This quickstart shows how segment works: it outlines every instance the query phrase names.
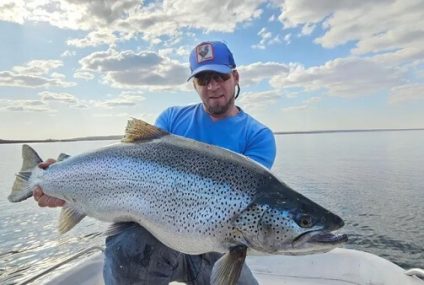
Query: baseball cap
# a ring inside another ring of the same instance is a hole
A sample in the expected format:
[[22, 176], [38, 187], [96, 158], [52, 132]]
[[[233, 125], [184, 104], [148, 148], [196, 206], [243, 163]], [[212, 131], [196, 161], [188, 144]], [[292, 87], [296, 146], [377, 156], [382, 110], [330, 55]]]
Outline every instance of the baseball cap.
[[191, 74], [187, 80], [189, 80], [194, 76], [199, 73], [205, 71], [212, 71], [220, 73], [230, 73], [236, 66], [233, 56], [231, 52], [225, 43], [218, 41], [211, 41], [209, 42], [203, 42], [197, 45], [192, 51], [189, 58]]

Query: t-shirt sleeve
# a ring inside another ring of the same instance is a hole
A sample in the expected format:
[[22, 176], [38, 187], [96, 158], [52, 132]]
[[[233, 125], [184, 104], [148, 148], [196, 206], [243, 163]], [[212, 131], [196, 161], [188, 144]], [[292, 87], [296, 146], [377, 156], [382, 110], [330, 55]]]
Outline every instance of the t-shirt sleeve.
[[155, 126], [159, 128], [168, 132], [171, 132], [172, 113], [172, 109], [171, 108], [167, 108], [158, 116], [155, 122]]
[[276, 154], [276, 145], [274, 136], [271, 130], [267, 128], [263, 128], [254, 134], [252, 136], [249, 140], [245, 150], [244, 155], [252, 159], [261, 164], [269, 169], [271, 168], [274, 162]]

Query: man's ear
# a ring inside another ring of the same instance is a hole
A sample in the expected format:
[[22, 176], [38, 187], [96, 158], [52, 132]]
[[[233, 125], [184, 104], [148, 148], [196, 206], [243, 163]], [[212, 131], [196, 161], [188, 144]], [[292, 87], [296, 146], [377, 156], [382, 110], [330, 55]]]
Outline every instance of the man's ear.
[[195, 80], [193, 78], [192, 82], [194, 89], [197, 90], [197, 86], [198, 87]]
[[237, 70], [233, 70], [233, 72], [232, 70], [234, 78], [237, 84], [238, 82], [239, 84], [239, 74]]

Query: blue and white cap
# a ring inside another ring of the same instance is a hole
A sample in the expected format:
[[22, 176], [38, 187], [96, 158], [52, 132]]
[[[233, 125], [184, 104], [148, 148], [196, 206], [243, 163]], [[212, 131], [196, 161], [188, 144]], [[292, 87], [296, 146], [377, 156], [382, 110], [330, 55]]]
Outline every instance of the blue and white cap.
[[188, 80], [197, 74], [204, 71], [212, 71], [220, 73], [230, 73], [236, 66], [233, 56], [231, 52], [225, 43], [218, 41], [212, 41], [210, 42], [203, 42], [196, 46], [192, 51], [189, 57], [191, 74]]

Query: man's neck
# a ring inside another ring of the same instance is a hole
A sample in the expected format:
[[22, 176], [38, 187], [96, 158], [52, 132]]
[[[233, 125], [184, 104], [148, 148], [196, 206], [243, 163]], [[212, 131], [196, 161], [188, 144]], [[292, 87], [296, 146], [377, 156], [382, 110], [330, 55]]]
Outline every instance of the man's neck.
[[207, 113], [214, 122], [220, 120], [225, 119], [223, 118], [231, 117], [237, 115], [240, 111], [240, 110], [237, 106], [233, 105], [228, 111], [222, 114], [211, 114], [207, 112], [205, 108], [204, 108]]

